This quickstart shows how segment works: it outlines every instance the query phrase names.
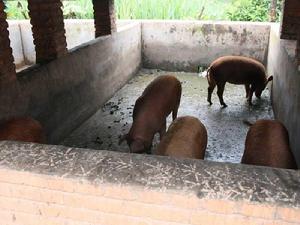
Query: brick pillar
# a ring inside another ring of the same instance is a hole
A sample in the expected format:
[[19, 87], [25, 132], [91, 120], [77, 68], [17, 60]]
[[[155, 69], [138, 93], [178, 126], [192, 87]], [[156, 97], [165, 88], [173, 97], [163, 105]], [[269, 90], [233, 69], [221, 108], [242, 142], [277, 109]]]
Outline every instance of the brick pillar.
[[64, 22], [62, 9], [61, 8], [63, 3], [59, 0], [28, 0], [28, 4], [29, 14], [31, 19], [32, 29], [35, 47], [36, 53], [36, 59], [37, 63], [43, 63], [57, 58], [67, 53], [67, 46], [65, 34]]
[[298, 71], [300, 71], [300, 30], [298, 30], [297, 35], [297, 45], [296, 56], [298, 68]]
[[281, 38], [284, 39], [295, 40], [297, 37], [297, 32], [300, 28], [300, 0], [284, 0], [283, 4], [283, 13], [281, 27]]
[[95, 35], [97, 37], [111, 34], [116, 31], [116, 21], [114, 4], [114, 0], [93, 0], [94, 16], [94, 20], [96, 32]]
[[12, 81], [16, 80], [16, 73], [13, 55], [12, 54], [12, 49], [10, 46], [10, 42], [8, 28], [8, 24], [6, 20], [6, 14], [4, 10], [4, 4], [2, 0], [0, 0], [0, 83], [3, 83], [8, 81]]

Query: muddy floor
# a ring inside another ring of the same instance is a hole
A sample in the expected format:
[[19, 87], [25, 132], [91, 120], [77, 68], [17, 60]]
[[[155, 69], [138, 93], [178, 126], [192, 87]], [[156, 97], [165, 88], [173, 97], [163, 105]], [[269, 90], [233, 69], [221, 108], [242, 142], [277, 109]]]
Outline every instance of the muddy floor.
[[[131, 80], [120, 90], [96, 113], [88, 120], [66, 138], [61, 144], [66, 146], [117, 151], [124, 152], [129, 152], [129, 149], [125, 142], [120, 145], [118, 143], [119, 137], [129, 131], [132, 120], [132, 112], [135, 101], [141, 94], [146, 86], [157, 76], [167, 74], [174, 74], [182, 83], [183, 92], [178, 116], [190, 115], [199, 118], [206, 127], [208, 132], [208, 144], [205, 159], [215, 161], [239, 163], [244, 149], [244, 143], [248, 127], [243, 123], [243, 119], [253, 122], [258, 119], [267, 118], [273, 118], [273, 114], [269, 98], [269, 92], [265, 90], [260, 101], [254, 97], [253, 102], [255, 106], [249, 107], [246, 100], [244, 87], [235, 85], [226, 84], [224, 95], [224, 100], [228, 106], [227, 108], [221, 108], [215, 89], [212, 100], [214, 104], [210, 107], [206, 101], [207, 95], [207, 83], [206, 78], [201, 77], [194, 73], [167, 72], [163, 71], [142, 69], [137, 76]], [[154, 145], [152, 151], [156, 147], [158, 140], [158, 134], [154, 141]], [[168, 125], [171, 121], [171, 115], [168, 119]]]

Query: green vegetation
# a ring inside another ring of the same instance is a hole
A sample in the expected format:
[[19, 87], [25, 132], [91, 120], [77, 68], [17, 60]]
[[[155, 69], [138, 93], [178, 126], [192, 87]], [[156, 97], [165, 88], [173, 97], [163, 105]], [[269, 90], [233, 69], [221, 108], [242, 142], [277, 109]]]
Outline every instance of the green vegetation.
[[[117, 17], [119, 19], [190, 19], [213, 20], [230, 20], [253, 21], [268, 21], [269, 9], [271, 0], [115, 0]], [[67, 19], [93, 19], [93, 9], [92, 0], [70, 0], [68, 1], [63, 1], [63, 7], [64, 17]], [[28, 19], [27, 0], [16, 0], [14, 1], [6, 1], [6, 9], [9, 19]], [[277, 13], [279, 16], [281, 4], [278, 4]], [[280, 2], [283, 0], [277, 0]]]
[[27, 1], [5, 1], [6, 11], [8, 19], [29, 19], [28, 11], [27, 6], [28, 6]]
[[117, 12], [118, 18], [131, 19], [195, 19], [214, 20], [218, 20], [225, 19], [225, 10], [226, 6], [230, 4], [232, 0], [168, 0], [170, 1], [164, 0], [116, 0]]
[[[227, 13], [229, 20], [236, 21], [258, 21], [262, 22], [264, 21], [268, 21], [269, 17], [270, 4], [271, 0], [234, 0], [228, 10]], [[278, 0], [277, 3], [278, 1], [276, 12], [276, 16], [278, 22], [280, 17], [281, 12], [282, 0]]]

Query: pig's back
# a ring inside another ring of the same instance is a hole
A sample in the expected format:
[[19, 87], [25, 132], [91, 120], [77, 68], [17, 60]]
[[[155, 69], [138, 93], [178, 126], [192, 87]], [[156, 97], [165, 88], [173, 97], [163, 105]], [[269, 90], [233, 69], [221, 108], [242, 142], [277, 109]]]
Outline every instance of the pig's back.
[[42, 127], [40, 123], [37, 121], [31, 118], [27, 117], [22, 117], [24, 118], [17, 118], [11, 119], [0, 125], [0, 140], [5, 140], [20, 141], [27, 142], [44, 143], [46, 142], [46, 138]]
[[181, 117], [176, 119], [170, 126], [166, 134], [158, 146], [155, 154], [184, 158], [192, 158], [203, 159], [205, 154], [205, 150], [207, 145], [207, 132], [205, 126], [196, 118], [189, 116]]
[[245, 151], [242, 159], [242, 163], [273, 167], [284, 168], [297, 168], [296, 164], [289, 145], [289, 140], [288, 133], [286, 129], [279, 121], [269, 120], [259, 120], [253, 125], [252, 125], [247, 134], [245, 145]]
[[138, 113], [145, 112], [165, 116], [171, 112], [176, 104], [180, 101], [181, 93], [181, 84], [179, 80], [175, 77], [170, 75], [166, 75], [158, 77], [154, 80], [147, 86], [142, 95], [136, 102], [134, 113], [134, 118]]
[[264, 82], [266, 78], [266, 73], [264, 65], [256, 60], [251, 58], [240, 56], [225, 56], [219, 58], [212, 63], [210, 69], [212, 75], [214, 79], [222, 81], [226, 81], [230, 83], [237, 84], [251, 83], [254, 81]]

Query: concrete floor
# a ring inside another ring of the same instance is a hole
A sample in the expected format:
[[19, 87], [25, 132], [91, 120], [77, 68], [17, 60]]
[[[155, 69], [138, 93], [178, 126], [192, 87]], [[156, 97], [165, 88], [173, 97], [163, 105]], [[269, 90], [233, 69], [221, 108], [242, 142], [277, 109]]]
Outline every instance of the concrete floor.
[[[199, 118], [206, 127], [208, 132], [208, 144], [206, 152], [205, 159], [214, 161], [239, 163], [244, 149], [244, 143], [248, 127], [243, 122], [245, 119], [252, 122], [264, 118], [273, 118], [273, 113], [269, 98], [269, 92], [265, 90], [261, 100], [253, 99], [254, 106], [249, 107], [246, 101], [244, 87], [230, 84], [226, 84], [224, 95], [224, 100], [228, 106], [227, 108], [221, 108], [215, 89], [212, 100], [214, 104], [210, 107], [206, 101], [207, 95], [207, 83], [206, 78], [200, 77], [194, 73], [167, 72], [163, 71], [142, 69], [137, 76], [131, 80], [120, 90], [96, 113], [88, 120], [66, 138], [61, 144], [66, 146], [125, 152], [130, 151], [125, 141], [122, 145], [118, 145], [119, 137], [129, 131], [132, 120], [132, 112], [135, 101], [141, 94], [146, 86], [157, 76], [167, 74], [174, 74], [182, 83], [183, 91], [178, 116], [191, 115]], [[158, 134], [154, 141], [154, 150], [158, 141]], [[168, 119], [168, 125], [171, 121], [171, 115]]]

